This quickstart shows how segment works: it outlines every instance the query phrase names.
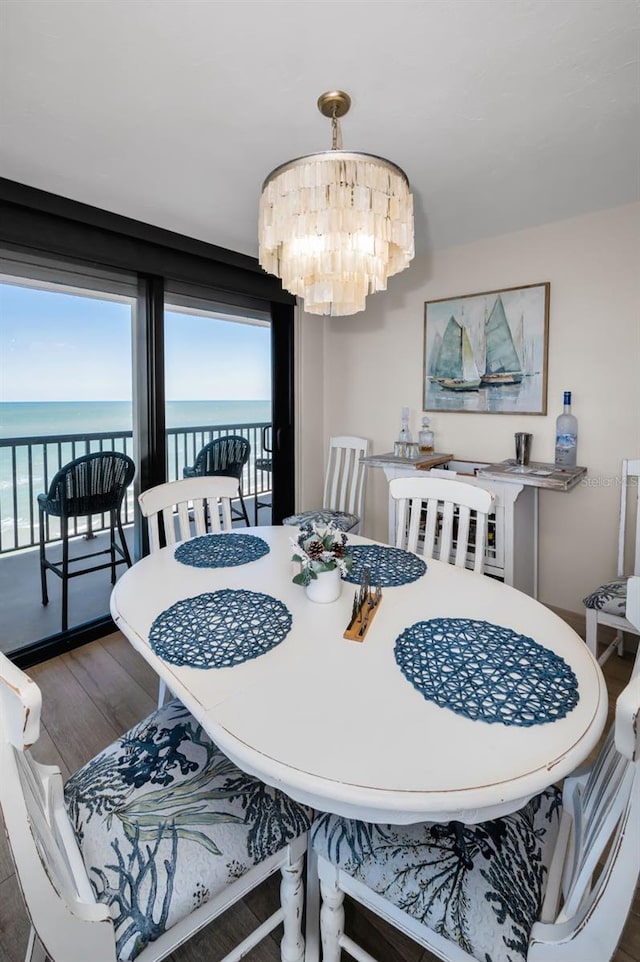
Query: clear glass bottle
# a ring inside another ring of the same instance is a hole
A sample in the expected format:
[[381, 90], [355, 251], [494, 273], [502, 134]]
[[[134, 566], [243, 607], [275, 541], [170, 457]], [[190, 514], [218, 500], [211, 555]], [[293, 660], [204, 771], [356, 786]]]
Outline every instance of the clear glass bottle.
[[422, 416], [422, 426], [419, 432], [418, 437], [420, 453], [434, 453], [434, 432], [429, 428], [430, 421], [427, 416]]
[[571, 469], [575, 467], [577, 463], [578, 420], [571, 412], [571, 391], [564, 391], [563, 412], [556, 421], [555, 468]]
[[394, 456], [404, 458], [409, 456], [411, 450], [410, 446], [412, 441], [412, 436], [408, 426], [409, 416], [409, 407], [403, 407], [401, 417], [401, 429], [398, 436], [398, 440], [394, 444]]
[[402, 410], [401, 425], [401, 429], [398, 440], [402, 443], [407, 444], [412, 442], [412, 435], [409, 426], [409, 407], [403, 407]]

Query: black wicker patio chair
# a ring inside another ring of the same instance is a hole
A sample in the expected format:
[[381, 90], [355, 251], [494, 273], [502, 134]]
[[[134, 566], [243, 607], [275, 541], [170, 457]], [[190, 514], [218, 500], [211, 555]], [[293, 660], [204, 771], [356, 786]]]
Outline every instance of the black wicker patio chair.
[[237, 478], [239, 483], [238, 494], [241, 508], [232, 508], [232, 519], [245, 520], [246, 526], [251, 525], [243, 498], [242, 483], [243, 468], [249, 459], [251, 450], [250, 442], [246, 438], [236, 435], [230, 435], [215, 439], [204, 446], [199, 452], [193, 466], [184, 467], [183, 472], [184, 478], [200, 476], [228, 476]]
[[[43, 606], [49, 603], [46, 574], [49, 569], [62, 579], [62, 631], [68, 628], [68, 580], [93, 571], [110, 568], [112, 585], [116, 580], [116, 565], [126, 563], [130, 568], [131, 559], [122, 528], [121, 507], [126, 491], [135, 474], [135, 464], [124, 452], [106, 451], [91, 454], [75, 459], [62, 467], [52, 479], [48, 492], [38, 495], [41, 581]], [[110, 547], [69, 558], [69, 519], [88, 517], [99, 514], [109, 514]], [[58, 562], [48, 560], [45, 555], [46, 525], [45, 516], [60, 517], [60, 536], [62, 540], [62, 560]], [[70, 565], [105, 554], [110, 555], [109, 561], [70, 571]], [[116, 540], [116, 527], [120, 538], [120, 545]]]

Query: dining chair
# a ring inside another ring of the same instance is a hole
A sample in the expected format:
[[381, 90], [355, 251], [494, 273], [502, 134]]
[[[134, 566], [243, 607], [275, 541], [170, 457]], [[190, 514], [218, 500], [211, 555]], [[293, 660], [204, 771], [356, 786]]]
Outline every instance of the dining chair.
[[516, 813], [481, 824], [435, 823], [401, 826], [361, 823], [325, 813], [315, 821], [311, 835], [321, 886], [321, 932], [324, 962], [339, 962], [341, 949], [361, 962], [377, 962], [345, 933], [343, 901], [345, 893], [446, 962], [596, 962], [611, 962], [632, 904], [640, 868], [640, 672], [636, 672], [617, 700], [614, 724], [594, 762], [565, 780], [561, 794], [554, 786], [542, 792]]
[[282, 524], [299, 526], [332, 523], [340, 530], [358, 533], [362, 530], [364, 510], [366, 471], [366, 466], [361, 460], [369, 455], [370, 444], [367, 439], [357, 437], [338, 436], [330, 438], [324, 482], [323, 508], [308, 510], [285, 518]]
[[[234, 477], [220, 476], [198, 476], [164, 483], [148, 489], [139, 495], [138, 500], [142, 514], [147, 520], [150, 550], [155, 551], [164, 545], [172, 545], [195, 536], [206, 535], [209, 525], [214, 533], [232, 531], [231, 501], [238, 495], [238, 481]], [[162, 531], [159, 525], [162, 518]]]
[[[135, 474], [135, 464], [124, 452], [104, 451], [89, 454], [75, 459], [61, 467], [54, 476], [46, 493], [38, 494], [39, 524], [39, 549], [41, 580], [42, 604], [46, 606], [49, 601], [46, 576], [49, 569], [62, 580], [61, 626], [63, 632], [68, 628], [68, 584], [70, 579], [95, 571], [111, 568], [111, 584], [116, 582], [116, 566], [122, 564], [131, 565], [131, 560], [122, 525], [121, 508], [126, 492]], [[69, 548], [70, 537], [69, 524], [72, 519], [89, 518], [99, 514], [109, 515], [109, 548], [70, 557]], [[46, 557], [47, 517], [60, 518], [60, 537], [62, 541], [62, 561], [53, 561]], [[86, 560], [109, 554], [109, 561], [72, 570], [71, 566]], [[116, 529], [121, 542], [116, 541]]]
[[[238, 482], [236, 478], [224, 476], [198, 476], [161, 484], [146, 490], [139, 495], [138, 500], [142, 514], [147, 520], [150, 552], [158, 551], [163, 545], [169, 546], [189, 539], [193, 536], [205, 536], [210, 526], [213, 533], [232, 532], [231, 500], [238, 494]], [[159, 679], [158, 708], [163, 705], [167, 691], [166, 682]]]
[[459, 567], [470, 567], [475, 573], [482, 574], [484, 569], [488, 517], [494, 502], [494, 495], [484, 488], [454, 479], [424, 476], [394, 478], [389, 483], [389, 490], [396, 508], [396, 547], [454, 564]]
[[[624, 651], [624, 632], [640, 635], [640, 628], [626, 617], [628, 580], [629, 575], [640, 575], [640, 459], [622, 461], [618, 538], [617, 575], [615, 579], [601, 585], [583, 599], [586, 619], [586, 643], [593, 654], [597, 656], [598, 638], [598, 629], [600, 625], [616, 628], [615, 638], [597, 659], [602, 666], [616, 648], [621, 656]], [[627, 563], [627, 547], [631, 548], [632, 562]]]
[[249, 519], [243, 496], [243, 470], [250, 458], [251, 448], [250, 442], [245, 438], [239, 435], [229, 435], [217, 438], [204, 445], [198, 453], [193, 466], [185, 466], [183, 470], [183, 478], [190, 478], [200, 476], [228, 476], [235, 477], [238, 482], [238, 489], [235, 498], [239, 499], [240, 508], [231, 510], [233, 519], [244, 520], [247, 526], [251, 525]]
[[302, 868], [311, 813], [284, 795], [238, 769], [209, 738], [182, 704], [174, 700], [133, 728], [63, 782], [59, 768], [37, 762], [30, 751], [40, 736], [41, 692], [33, 680], [0, 653], [0, 804], [16, 873], [31, 925], [25, 962], [159, 962], [273, 874], [281, 872], [280, 907], [220, 961], [237, 962], [281, 923], [285, 926], [281, 944], [281, 962], [303, 962], [304, 951], [301, 923], [303, 903]]
[[626, 617], [634, 627], [640, 630], [640, 575], [631, 575], [628, 581], [627, 590], [627, 602]]

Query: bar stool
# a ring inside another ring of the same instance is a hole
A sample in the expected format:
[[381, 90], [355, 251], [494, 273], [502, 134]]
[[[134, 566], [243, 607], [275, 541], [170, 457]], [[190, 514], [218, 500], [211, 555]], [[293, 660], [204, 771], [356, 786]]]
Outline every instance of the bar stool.
[[[127, 489], [135, 474], [135, 463], [123, 452], [109, 451], [90, 454], [76, 459], [63, 466], [52, 479], [48, 492], [38, 495], [40, 559], [42, 604], [47, 605], [49, 600], [46, 577], [47, 570], [51, 570], [62, 579], [62, 632], [68, 628], [68, 583], [71, 578], [110, 567], [112, 585], [116, 580], [116, 565], [126, 563], [130, 568], [131, 560], [121, 523], [121, 506]], [[69, 558], [69, 519], [109, 513], [110, 542], [108, 548]], [[61, 563], [48, 560], [45, 553], [45, 515], [60, 518], [60, 534], [63, 552]], [[110, 555], [109, 561], [72, 571], [69, 565], [105, 554]], [[116, 540], [116, 527], [120, 538], [120, 545]]]

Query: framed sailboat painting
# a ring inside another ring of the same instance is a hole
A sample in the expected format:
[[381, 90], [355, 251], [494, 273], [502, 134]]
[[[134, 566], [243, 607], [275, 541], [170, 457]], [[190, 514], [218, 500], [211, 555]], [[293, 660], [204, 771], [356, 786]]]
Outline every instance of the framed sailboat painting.
[[545, 415], [547, 407], [547, 362], [550, 283], [537, 284], [429, 301], [425, 303], [424, 359], [424, 410], [478, 413]]

